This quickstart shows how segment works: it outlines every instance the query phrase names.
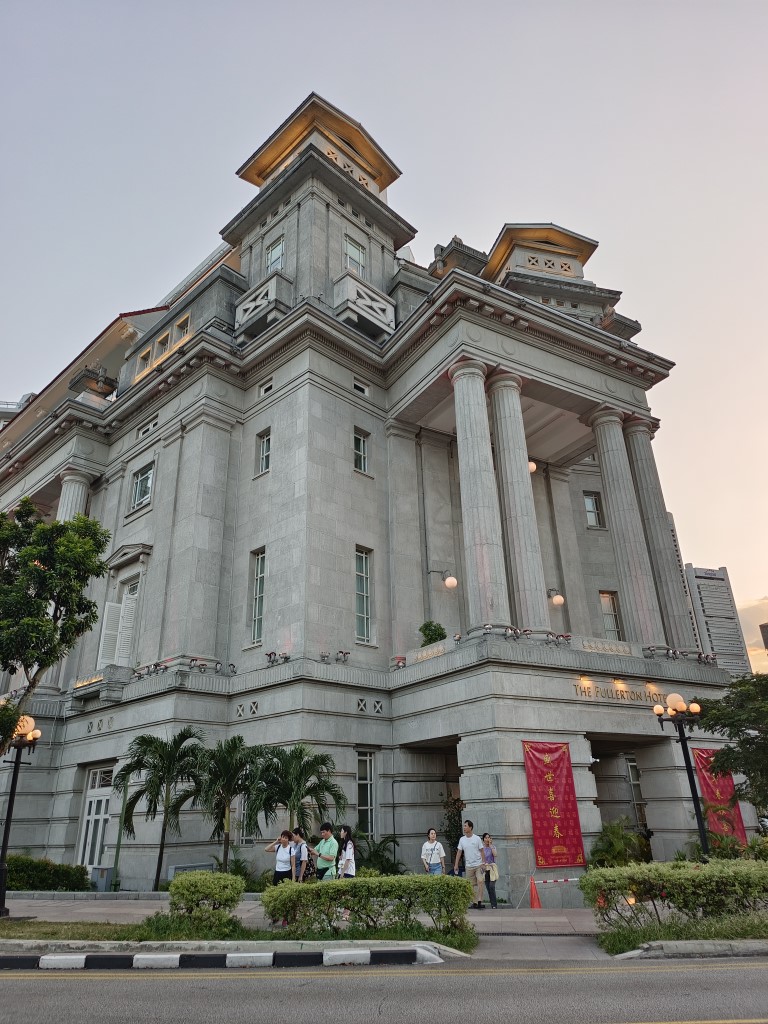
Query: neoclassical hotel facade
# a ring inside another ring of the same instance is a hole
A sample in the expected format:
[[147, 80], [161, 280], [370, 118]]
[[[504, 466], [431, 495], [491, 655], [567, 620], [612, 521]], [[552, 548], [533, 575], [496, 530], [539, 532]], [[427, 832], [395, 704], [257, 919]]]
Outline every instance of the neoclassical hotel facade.
[[[108, 575], [90, 588], [103, 613], [98, 627], [44, 680], [30, 708], [44, 735], [21, 779], [12, 843], [58, 860], [103, 867], [113, 864], [120, 808], [110, 784], [131, 740], [142, 731], [167, 735], [187, 722], [204, 728], [209, 742], [239, 733], [252, 743], [309, 743], [332, 754], [351, 805], [347, 816], [373, 835], [397, 834], [400, 858], [415, 867], [424, 830], [441, 822], [445, 795], [460, 794], [479, 831], [491, 831], [502, 856], [500, 887], [515, 899], [532, 873], [544, 878], [580, 873], [569, 854], [547, 865], [534, 845], [524, 745], [554, 744], [570, 756], [563, 775], [586, 851], [603, 822], [624, 814], [651, 830], [655, 857], [669, 857], [695, 834], [692, 806], [679, 745], [660, 729], [652, 707], [673, 690], [689, 699], [722, 693], [727, 673], [700, 657], [676, 541], [654, 461], [648, 392], [673, 365], [634, 341], [641, 325], [615, 311], [621, 293], [586, 280], [583, 270], [598, 243], [554, 224], [505, 224], [487, 254], [453, 239], [423, 268], [406, 248], [416, 232], [386, 200], [399, 169], [359, 123], [312, 94], [237, 171], [259, 191], [222, 231], [223, 244], [157, 306], [119, 315], [0, 430], [0, 506], [7, 509], [27, 494], [52, 518], [87, 511], [112, 532]], [[142, 824], [134, 841], [123, 843], [118, 873], [125, 888], [146, 888], [152, 875], [160, 822]], [[166, 866], [209, 862], [215, 849], [197, 812], [188, 811], [181, 840], [168, 846]], [[418, 629], [427, 619], [442, 623], [449, 638], [424, 649]], [[694, 732], [692, 746], [718, 743]]]

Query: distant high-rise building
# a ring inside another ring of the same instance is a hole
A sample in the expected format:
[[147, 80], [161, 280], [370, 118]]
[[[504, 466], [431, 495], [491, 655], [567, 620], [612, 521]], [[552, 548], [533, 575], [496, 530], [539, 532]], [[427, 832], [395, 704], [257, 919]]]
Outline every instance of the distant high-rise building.
[[762, 639], [766, 652], [768, 652], [768, 623], [762, 623], [759, 627]]
[[718, 665], [737, 677], [752, 671], [726, 567], [712, 569], [695, 567], [687, 562], [685, 568], [688, 588], [702, 650], [706, 654], [717, 654]]

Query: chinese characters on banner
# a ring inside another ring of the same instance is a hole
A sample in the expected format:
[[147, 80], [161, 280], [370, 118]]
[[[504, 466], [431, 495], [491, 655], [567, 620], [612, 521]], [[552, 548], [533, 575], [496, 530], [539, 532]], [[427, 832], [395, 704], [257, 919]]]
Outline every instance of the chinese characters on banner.
[[711, 771], [711, 763], [717, 749], [691, 748], [696, 769], [702, 799], [705, 803], [707, 826], [710, 831], [719, 835], [734, 835], [739, 842], [746, 845], [747, 838], [738, 802], [734, 801], [734, 782], [730, 773], [723, 775], [713, 775]]
[[525, 770], [527, 778], [536, 862], [539, 867], [558, 867], [584, 864], [584, 849], [579, 819], [568, 743], [523, 741]]

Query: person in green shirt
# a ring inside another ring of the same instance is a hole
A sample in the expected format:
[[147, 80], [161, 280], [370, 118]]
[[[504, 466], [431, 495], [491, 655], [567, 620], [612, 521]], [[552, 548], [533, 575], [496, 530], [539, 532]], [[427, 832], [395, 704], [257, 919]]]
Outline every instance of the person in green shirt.
[[335, 879], [336, 875], [336, 861], [338, 850], [338, 843], [332, 832], [332, 826], [330, 822], [323, 822], [320, 828], [321, 839], [314, 848], [309, 846], [309, 853], [317, 859], [317, 876], [319, 881]]

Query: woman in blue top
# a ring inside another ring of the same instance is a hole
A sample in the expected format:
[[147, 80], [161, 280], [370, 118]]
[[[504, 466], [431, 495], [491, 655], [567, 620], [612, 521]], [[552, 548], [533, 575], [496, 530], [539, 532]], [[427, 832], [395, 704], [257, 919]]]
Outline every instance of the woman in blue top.
[[496, 849], [492, 842], [492, 837], [487, 832], [482, 835], [483, 846], [482, 850], [483, 866], [485, 870], [485, 886], [487, 891], [490, 904], [492, 909], [497, 909], [497, 905], [496, 888], [495, 884], [498, 877], [498, 868], [496, 858]]

